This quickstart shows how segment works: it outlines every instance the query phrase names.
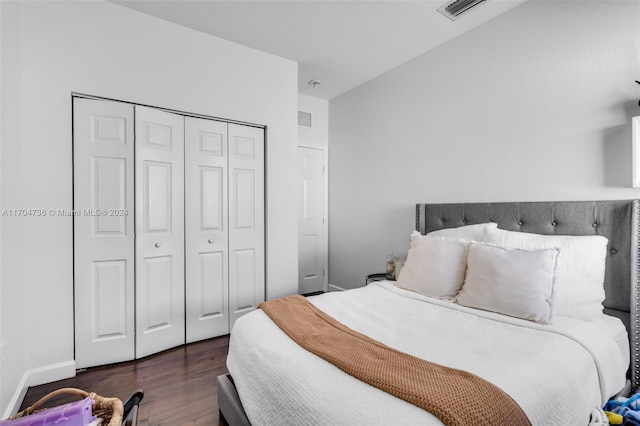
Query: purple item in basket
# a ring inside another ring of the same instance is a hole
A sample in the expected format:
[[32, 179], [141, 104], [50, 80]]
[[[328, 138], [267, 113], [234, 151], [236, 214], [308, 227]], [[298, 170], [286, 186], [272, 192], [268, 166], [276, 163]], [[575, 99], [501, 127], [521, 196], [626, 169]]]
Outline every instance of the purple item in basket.
[[88, 397], [83, 400], [70, 403], [41, 411], [19, 419], [4, 421], [1, 426], [87, 426], [97, 418], [92, 413], [93, 399]]

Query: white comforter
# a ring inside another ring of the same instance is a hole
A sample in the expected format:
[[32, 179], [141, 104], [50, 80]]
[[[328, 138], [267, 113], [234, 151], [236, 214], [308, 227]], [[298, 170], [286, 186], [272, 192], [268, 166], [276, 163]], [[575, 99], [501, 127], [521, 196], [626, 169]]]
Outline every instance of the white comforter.
[[[440, 364], [469, 371], [495, 384], [514, 398], [534, 425], [588, 425], [590, 412], [624, 386], [628, 357], [622, 353], [604, 324], [557, 317], [555, 326], [547, 326], [464, 307], [449, 302], [427, 298], [399, 288], [388, 282], [378, 282], [359, 289], [313, 297], [308, 299], [325, 312], [351, 328], [399, 350]], [[356, 379], [300, 347], [286, 336], [259, 308], [236, 321], [231, 335], [227, 365], [234, 380], [247, 416], [253, 425], [368, 425], [379, 424], [436, 425], [441, 423], [436, 417], [421, 409]], [[624, 329], [621, 321], [615, 320], [613, 326]]]

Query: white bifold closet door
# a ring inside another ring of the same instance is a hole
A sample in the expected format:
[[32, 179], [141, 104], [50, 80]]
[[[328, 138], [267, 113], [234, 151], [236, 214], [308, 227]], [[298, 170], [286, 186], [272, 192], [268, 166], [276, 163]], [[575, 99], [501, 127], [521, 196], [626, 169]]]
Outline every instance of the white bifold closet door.
[[74, 103], [74, 235], [75, 335], [76, 364], [81, 368], [140, 358], [185, 343], [227, 334], [238, 317], [256, 308], [265, 296], [264, 149], [264, 129], [208, 119], [189, 117], [157, 109], [117, 102], [75, 98]]
[[259, 303], [265, 300], [265, 250], [264, 189], [264, 129], [234, 124], [229, 124], [229, 290], [230, 332], [235, 321], [241, 316], [256, 308]]
[[75, 342], [76, 368], [81, 368], [134, 359], [135, 355], [134, 302], [134, 194], [132, 189], [134, 180], [134, 107], [128, 104], [84, 99], [75, 99], [74, 107], [74, 210]]
[[229, 333], [236, 319], [255, 308], [265, 298], [264, 228], [264, 129], [205, 119], [186, 117], [185, 124], [186, 242], [186, 325], [187, 343]]
[[187, 323], [186, 332], [187, 342], [192, 342], [229, 333], [228, 286], [228, 242], [229, 238], [227, 177], [228, 163], [227, 123], [211, 120], [185, 117], [185, 191], [186, 201], [185, 221], [186, 243], [186, 285]]
[[136, 150], [135, 154], [136, 168], [135, 194], [136, 198], [136, 262], [136, 355], [139, 358], [185, 343], [184, 263], [184, 117], [152, 108], [136, 106]]

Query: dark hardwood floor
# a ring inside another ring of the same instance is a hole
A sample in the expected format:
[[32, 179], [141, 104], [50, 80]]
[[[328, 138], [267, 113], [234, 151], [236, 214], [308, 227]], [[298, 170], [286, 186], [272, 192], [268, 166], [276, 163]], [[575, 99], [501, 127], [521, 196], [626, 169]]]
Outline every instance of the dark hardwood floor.
[[[223, 336], [217, 338], [182, 346], [138, 360], [101, 367], [92, 368], [78, 373], [76, 377], [29, 388], [20, 410], [24, 409], [51, 391], [65, 387], [79, 388], [106, 397], [118, 397], [124, 402], [137, 389], [144, 390], [144, 397], [139, 407], [138, 418], [138, 426], [161, 425], [222, 425], [218, 409], [216, 376], [227, 373], [226, 364], [229, 336]], [[76, 399], [66, 399], [52, 400], [50, 407]]]

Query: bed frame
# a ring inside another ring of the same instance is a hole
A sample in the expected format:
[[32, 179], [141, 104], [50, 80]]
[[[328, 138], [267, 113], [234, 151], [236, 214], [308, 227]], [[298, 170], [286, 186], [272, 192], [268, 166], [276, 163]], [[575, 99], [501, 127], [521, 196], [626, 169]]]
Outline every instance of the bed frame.
[[[631, 361], [629, 373], [631, 389], [638, 389], [640, 382], [640, 200], [608, 201], [518, 202], [492, 203], [416, 204], [416, 229], [423, 234], [440, 229], [495, 221], [500, 229], [549, 235], [602, 235], [608, 239], [605, 280], [605, 313], [620, 318], [626, 327], [630, 338]], [[221, 418], [232, 426], [250, 424], [244, 411], [231, 377], [227, 374], [218, 377], [218, 400]]]

